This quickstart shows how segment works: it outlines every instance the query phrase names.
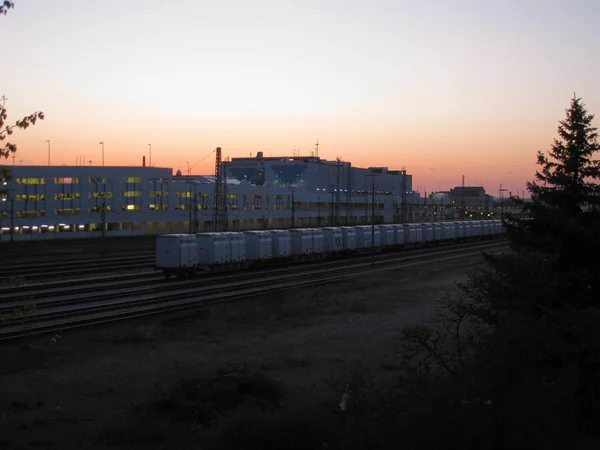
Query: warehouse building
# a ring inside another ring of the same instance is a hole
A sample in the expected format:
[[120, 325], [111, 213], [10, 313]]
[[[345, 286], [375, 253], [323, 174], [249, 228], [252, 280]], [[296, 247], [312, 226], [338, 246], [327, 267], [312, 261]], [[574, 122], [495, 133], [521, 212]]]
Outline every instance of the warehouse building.
[[[112, 236], [211, 231], [213, 227], [214, 201], [214, 177], [173, 175], [172, 168], [109, 166], [13, 166], [11, 180], [0, 180], [0, 187], [5, 193], [0, 196], [0, 237], [1, 241]], [[332, 163], [317, 158], [313, 161], [266, 161], [263, 178], [250, 168], [243, 174], [243, 159], [236, 158], [226, 165], [228, 175], [226, 189], [227, 229], [234, 230], [321, 226], [370, 223], [374, 220], [379, 223], [399, 221], [402, 213], [410, 214], [410, 204], [415, 202], [419, 195], [410, 192], [410, 175], [401, 181], [396, 173], [385, 168], [363, 169], [352, 168], [349, 163], [333, 162], [335, 180], [332, 185], [328, 168]], [[397, 188], [408, 183], [408, 193], [403, 195]], [[373, 179], [375, 175], [375, 195], [371, 190]], [[291, 173], [301, 174], [293, 179]], [[289, 167], [285, 171], [276, 166]], [[282, 173], [274, 175], [277, 168]]]

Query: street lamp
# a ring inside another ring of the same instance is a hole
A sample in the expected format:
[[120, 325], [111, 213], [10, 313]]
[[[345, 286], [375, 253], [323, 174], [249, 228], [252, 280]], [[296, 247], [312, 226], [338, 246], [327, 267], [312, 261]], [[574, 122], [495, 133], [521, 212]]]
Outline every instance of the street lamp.
[[499, 192], [500, 194], [500, 199], [501, 215], [501, 219], [505, 218], [504, 217], [503, 212], [503, 192], [505, 192], [508, 190], [502, 188], [502, 184], [500, 184]]
[[46, 142], [48, 145], [48, 166], [50, 166], [50, 140], [46, 140]]
[[104, 142], [103, 142], [98, 143], [102, 146], [102, 165], [104, 168]]

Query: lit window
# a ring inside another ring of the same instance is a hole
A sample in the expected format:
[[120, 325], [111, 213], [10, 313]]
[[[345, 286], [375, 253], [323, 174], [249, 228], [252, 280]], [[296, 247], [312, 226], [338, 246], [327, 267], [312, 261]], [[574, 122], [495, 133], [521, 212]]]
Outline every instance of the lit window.
[[58, 194], [54, 194], [54, 199], [57, 200], [65, 200], [69, 201], [70, 200], [79, 199], [80, 197], [80, 193], [56, 193]]
[[122, 180], [123, 183], [141, 183], [142, 181], [142, 177], [123, 177]]
[[45, 194], [17, 194], [16, 198], [18, 202], [19, 201], [28, 201], [45, 200]]
[[79, 177], [71, 177], [67, 178], [54, 178], [54, 183], [57, 184], [79, 184]]
[[113, 195], [112, 192], [90, 192], [89, 194], [89, 198], [112, 198]]
[[127, 205], [121, 206], [121, 211], [136, 211], [141, 210], [141, 206], [139, 205], [129, 204], [131, 205]]
[[152, 197], [168, 197], [168, 192], [164, 191], [149, 191], [149, 196]]
[[[102, 212], [102, 208], [103, 209], [100, 205], [100, 207], [93, 207], [88, 209], [89, 213], [98, 213]], [[106, 212], [112, 212], [113, 209], [112, 206], [107, 206], [104, 208]]]
[[110, 182], [110, 178], [106, 177], [89, 177], [89, 183], [92, 184], [105, 184]]
[[187, 191], [183, 192], [175, 192], [175, 197], [180, 198], [190, 198], [191, 196], [191, 192]]
[[130, 198], [133, 197], [141, 197], [142, 194], [141, 191], [123, 191], [125, 192], [121, 192], [121, 196]]
[[29, 211], [19, 211], [16, 213], [16, 217], [21, 218], [42, 217], [46, 215], [46, 211], [44, 210], [31, 210]]
[[81, 208], [63, 208], [61, 209], [55, 209], [54, 211], [54, 215], [77, 215], [81, 213]]
[[149, 204], [149, 209], [152, 210], [168, 210], [168, 205], [162, 204], [164, 205], [160, 205], [152, 204], [150, 206]]
[[17, 184], [30, 185], [41, 185], [46, 184], [46, 179], [44, 178], [17, 178], [16, 180]]

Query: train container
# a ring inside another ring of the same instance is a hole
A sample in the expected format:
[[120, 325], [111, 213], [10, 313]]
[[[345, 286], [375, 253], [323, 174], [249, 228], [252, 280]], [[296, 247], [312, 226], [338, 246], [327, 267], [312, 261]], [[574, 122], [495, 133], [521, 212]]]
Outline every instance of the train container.
[[203, 268], [227, 264], [230, 262], [231, 254], [229, 237], [222, 233], [199, 233], [195, 235], [197, 246], [197, 250], [198, 256], [197, 260], [199, 265]]
[[341, 229], [336, 227], [323, 227], [324, 243], [324, 248], [326, 252], [340, 252], [344, 249], [343, 242], [343, 234]]
[[439, 225], [441, 225], [441, 240], [448, 241], [454, 239], [455, 235], [455, 228], [453, 223], [451, 222], [443, 222]]
[[230, 259], [231, 263], [239, 264], [243, 263], [247, 260], [246, 253], [245, 234], [238, 232], [228, 232], [224, 234], [229, 238], [230, 244]]
[[302, 256], [309, 255], [313, 253], [313, 246], [312, 231], [309, 229], [293, 229], [289, 230], [290, 234], [291, 244], [291, 252], [293, 256], [297, 257]]
[[246, 231], [244, 233], [246, 248], [246, 258], [250, 261], [260, 261], [267, 260], [272, 258], [272, 239], [270, 234], [266, 231]]
[[455, 228], [454, 235], [455, 239], [464, 239], [465, 237], [465, 223], [461, 221], [457, 221], [453, 223]]
[[403, 225], [395, 224], [396, 225], [392, 225], [392, 227], [394, 231], [394, 239], [395, 245], [405, 245], [405, 234], [404, 227]]
[[482, 236], [482, 225], [481, 221], [473, 221], [471, 225], [472, 227], [472, 236], [474, 237], [478, 237]]
[[375, 247], [380, 247], [380, 233], [377, 227], [368, 226], [355, 226], [356, 234], [356, 244], [358, 249], [361, 249]]
[[357, 249], [356, 235], [356, 231], [354, 227], [346, 226], [340, 228], [342, 234], [342, 238], [343, 250], [347, 251], [351, 251]]
[[501, 234], [503, 231], [503, 224], [501, 220], [495, 220], [494, 223], [494, 232], [497, 234]]
[[325, 246], [324, 238], [324, 234], [321, 228], [311, 228], [310, 230], [312, 234], [312, 254], [323, 254], [325, 251], [324, 244]]
[[486, 234], [489, 235], [494, 235], [495, 233], [495, 221], [493, 220], [487, 220], [486, 223], [487, 230]]
[[379, 231], [380, 235], [381, 246], [386, 247], [390, 246], [394, 246], [396, 243], [394, 225], [380, 225], [376, 227]]
[[420, 224], [403, 224], [404, 230], [404, 237], [406, 245], [417, 245], [423, 242], [423, 232], [422, 228]]
[[432, 223], [432, 231], [433, 229], [432, 241], [439, 241], [441, 240], [443, 236], [442, 223], [440, 222], [434, 222], [436, 223]]
[[471, 221], [463, 221], [464, 235], [465, 238], [471, 238], [473, 235], [473, 229], [472, 225], [473, 225]]
[[280, 259], [285, 259], [290, 257], [291, 253], [291, 240], [289, 231], [285, 230], [271, 230], [267, 232], [270, 234], [272, 242], [272, 248], [273, 258]]
[[171, 274], [178, 273], [189, 273], [193, 272], [198, 263], [197, 259], [198, 255], [196, 238], [192, 235], [178, 234], [165, 234], [157, 237], [156, 254], [156, 267], [162, 271], [168, 278]]
[[433, 223], [423, 223], [421, 224], [422, 236], [422, 240], [425, 242], [431, 242], [435, 240], [434, 237], [434, 230]]

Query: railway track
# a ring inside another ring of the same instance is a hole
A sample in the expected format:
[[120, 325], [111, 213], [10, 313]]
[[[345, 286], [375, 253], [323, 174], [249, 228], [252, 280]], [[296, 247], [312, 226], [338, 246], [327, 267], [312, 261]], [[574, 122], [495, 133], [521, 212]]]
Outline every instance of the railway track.
[[[326, 284], [369, 272], [383, 270], [393, 267], [409, 266], [478, 255], [483, 251], [500, 251], [507, 248], [505, 242], [488, 242], [483, 243], [423, 249], [417, 252], [380, 256], [373, 262], [370, 257], [275, 270], [200, 277], [186, 280], [137, 283], [130, 279], [117, 282], [99, 292], [99, 286], [92, 283], [88, 285], [57, 288], [55, 292], [45, 296], [39, 291], [30, 291], [31, 296], [39, 296], [32, 304], [30, 299], [9, 301], [8, 294], [0, 292], [0, 312], [5, 318], [0, 328], [0, 340], [9, 339], [143, 316], [203, 306], [285, 290]], [[24, 311], [25, 313], [11, 315], [11, 311]]]
[[34, 262], [23, 264], [12, 265], [2, 269], [1, 274], [3, 279], [18, 278], [23, 279], [29, 282], [36, 280], [54, 279], [67, 276], [71, 278], [83, 276], [101, 272], [116, 272], [124, 270], [131, 271], [131, 270], [148, 269], [154, 264], [155, 256], [155, 252], [139, 252], [129, 256], [84, 258], [73, 258], [66, 262]]
[[[0, 303], [13, 300], [16, 295], [31, 301], [51, 295], [68, 295], [76, 293], [91, 292], [101, 289], [105, 290], [113, 288], [132, 287], [140, 285], [149, 286], [159, 283], [164, 286], [167, 282], [171, 287], [180, 282], [176, 280], [165, 281], [162, 275], [153, 270], [141, 272], [118, 274], [98, 275], [92, 277], [38, 282], [15, 285], [0, 286]], [[240, 279], [265, 275], [283, 274], [293, 270], [297, 271], [307, 267], [314, 269], [325, 268], [341, 264], [344, 260], [310, 261], [299, 263], [293, 263], [287, 266], [258, 269], [251, 269], [229, 273], [213, 274], [207, 273], [195, 275], [191, 280], [183, 283], [204, 283], [216, 281], [223, 281], [229, 279]], [[347, 258], [348, 262], [372, 261], [372, 255], [364, 255]], [[451, 248], [460, 248], [479, 247], [481, 242], [473, 243], [453, 244]], [[396, 252], [378, 254], [377, 259], [382, 260], [398, 257]], [[405, 250], [405, 252], [416, 252], [423, 251], [422, 247]]]

